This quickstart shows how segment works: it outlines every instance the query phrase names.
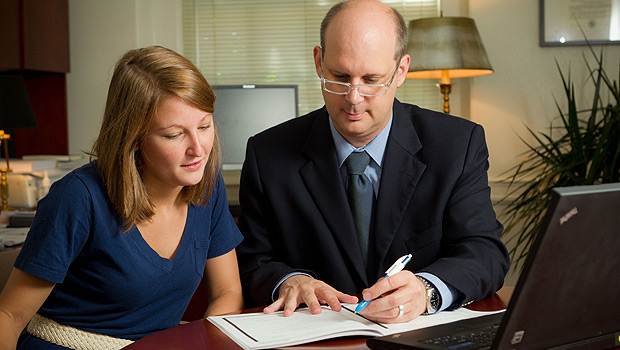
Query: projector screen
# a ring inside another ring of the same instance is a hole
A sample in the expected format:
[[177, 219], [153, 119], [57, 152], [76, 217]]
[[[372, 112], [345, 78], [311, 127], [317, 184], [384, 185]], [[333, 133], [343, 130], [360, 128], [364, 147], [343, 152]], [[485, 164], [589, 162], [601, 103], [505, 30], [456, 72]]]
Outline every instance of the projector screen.
[[241, 169], [244, 158], [248, 138], [270, 127], [298, 116], [297, 102], [297, 85], [214, 85], [212, 87], [216, 96], [214, 119], [218, 130], [222, 152], [224, 170], [236, 170]]

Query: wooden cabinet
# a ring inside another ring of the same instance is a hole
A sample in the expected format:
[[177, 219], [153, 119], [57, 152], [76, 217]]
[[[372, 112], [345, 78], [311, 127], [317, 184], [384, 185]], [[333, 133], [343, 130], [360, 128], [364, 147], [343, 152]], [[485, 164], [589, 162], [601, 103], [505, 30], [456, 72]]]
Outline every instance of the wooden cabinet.
[[21, 55], [19, 29], [20, 28], [19, 13], [20, 6], [18, 1], [14, 0], [0, 0], [0, 70], [15, 69], [20, 69], [20, 59]]
[[0, 72], [23, 75], [24, 80], [39, 127], [38, 129], [6, 130], [12, 134], [12, 155], [18, 157], [28, 154], [68, 154], [68, 148], [66, 79], [65, 74], [70, 70], [69, 47], [69, 17], [68, 0], [0, 0]]
[[0, 70], [28, 70], [52, 72], [69, 72], [69, 37], [68, 0], [0, 0], [0, 61]]

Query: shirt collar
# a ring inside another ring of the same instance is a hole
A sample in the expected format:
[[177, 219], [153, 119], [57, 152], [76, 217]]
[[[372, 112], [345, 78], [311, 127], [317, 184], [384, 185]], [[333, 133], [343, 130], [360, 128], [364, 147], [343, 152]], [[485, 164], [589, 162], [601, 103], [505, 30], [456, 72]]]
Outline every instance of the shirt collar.
[[336, 149], [339, 167], [341, 167], [347, 157], [354, 151], [366, 151], [374, 162], [381, 167], [383, 157], [387, 143], [387, 141], [393, 118], [393, 113], [388, 122], [382, 131], [372, 140], [368, 144], [356, 149], [353, 145], [352, 145], [336, 130], [330, 116], [329, 123], [332, 136]]

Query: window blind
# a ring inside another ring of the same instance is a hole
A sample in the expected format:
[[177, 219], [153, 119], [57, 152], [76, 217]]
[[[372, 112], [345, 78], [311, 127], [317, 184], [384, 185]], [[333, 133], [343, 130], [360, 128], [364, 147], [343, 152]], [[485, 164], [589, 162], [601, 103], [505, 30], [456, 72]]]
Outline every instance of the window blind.
[[[313, 47], [320, 44], [319, 26], [324, 16], [331, 6], [338, 2], [333, 0], [183, 0], [183, 54], [197, 65], [211, 85], [240, 84], [298, 84], [298, 108], [300, 115], [321, 107], [323, 103], [319, 79], [316, 74], [312, 54]], [[441, 96], [433, 80], [408, 80], [397, 91], [397, 98], [401, 101], [415, 104], [434, 110], [442, 110]], [[417, 18], [438, 16], [439, 0], [387, 0], [383, 2], [396, 9], [402, 14], [406, 22]]]

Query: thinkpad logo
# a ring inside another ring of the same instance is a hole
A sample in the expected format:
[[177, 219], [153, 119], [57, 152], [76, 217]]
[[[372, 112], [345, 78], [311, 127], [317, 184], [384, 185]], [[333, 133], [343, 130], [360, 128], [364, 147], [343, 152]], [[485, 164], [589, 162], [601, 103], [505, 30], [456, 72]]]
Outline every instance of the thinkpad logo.
[[573, 217], [578, 214], [578, 211], [576, 207], [575, 207], [572, 209], [567, 213], [561, 217], [559, 221], [560, 225], [562, 225], [565, 223]]
[[517, 344], [521, 343], [522, 340], [525, 332], [526, 331], [522, 330], [514, 333], [512, 338], [511, 340], [511, 344]]

